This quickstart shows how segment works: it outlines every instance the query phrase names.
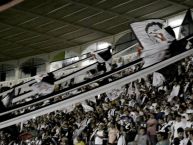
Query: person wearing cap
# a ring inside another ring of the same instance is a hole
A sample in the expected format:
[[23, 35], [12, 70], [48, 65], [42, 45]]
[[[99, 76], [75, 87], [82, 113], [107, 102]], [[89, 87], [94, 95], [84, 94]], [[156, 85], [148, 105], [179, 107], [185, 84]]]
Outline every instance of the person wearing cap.
[[170, 143], [169, 142], [167, 133], [163, 131], [159, 131], [159, 133], [158, 131], [156, 137], [157, 135], [157, 141], [158, 141], [156, 145], [169, 145]]

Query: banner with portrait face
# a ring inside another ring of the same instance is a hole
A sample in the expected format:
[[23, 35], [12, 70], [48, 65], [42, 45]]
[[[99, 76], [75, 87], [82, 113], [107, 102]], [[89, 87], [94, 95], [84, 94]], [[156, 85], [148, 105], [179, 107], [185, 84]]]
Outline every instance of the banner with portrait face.
[[163, 60], [167, 54], [167, 50], [172, 42], [173, 41], [176, 39], [168, 33], [164, 28], [164, 20], [158, 19], [150, 19], [152, 20], [147, 20], [140, 22], [136, 22], [131, 24], [131, 27], [139, 42], [143, 48], [141, 55], [144, 59], [145, 64], [144, 65], [144, 66], [148, 66], [155, 63], [159, 62]]

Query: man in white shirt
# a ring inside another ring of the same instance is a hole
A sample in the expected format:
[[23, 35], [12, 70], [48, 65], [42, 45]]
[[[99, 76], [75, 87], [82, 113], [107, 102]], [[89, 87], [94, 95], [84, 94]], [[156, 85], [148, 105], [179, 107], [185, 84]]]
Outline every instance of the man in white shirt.
[[184, 123], [181, 119], [181, 115], [176, 115], [176, 120], [173, 124], [171, 128], [172, 130], [171, 129], [173, 137], [174, 138], [178, 137], [177, 129], [181, 127], [181, 128], [185, 129], [186, 125]]
[[168, 102], [170, 102], [174, 97], [179, 95], [180, 87], [180, 85], [175, 82], [175, 83], [172, 90], [168, 99]]
[[97, 132], [96, 130], [95, 139], [95, 145], [102, 145], [103, 144], [104, 134], [104, 128], [103, 124], [100, 124], [98, 130]]

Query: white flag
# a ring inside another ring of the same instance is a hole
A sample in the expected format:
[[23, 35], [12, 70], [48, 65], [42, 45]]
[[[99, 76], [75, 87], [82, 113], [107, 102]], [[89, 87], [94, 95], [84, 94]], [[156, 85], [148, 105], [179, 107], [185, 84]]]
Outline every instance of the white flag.
[[144, 21], [132, 23], [131, 26], [132, 29], [138, 40], [143, 48], [143, 50], [141, 54], [141, 56], [144, 60], [144, 64], [143, 67], [145, 67], [149, 66], [153, 64], [161, 61], [167, 57], [168, 53], [166, 53], [171, 43], [175, 38], [168, 33], [165, 29], [164, 26], [164, 22], [166, 21], [159, 19], [150, 19]]
[[154, 72], [153, 75], [153, 86], [157, 87], [162, 85], [165, 80], [165, 77], [161, 74], [157, 72]]
[[84, 103], [82, 103], [82, 106], [85, 112], [94, 111], [94, 109], [90, 106]]
[[37, 83], [32, 86], [32, 90], [38, 93], [38, 94], [45, 95], [52, 93], [54, 91], [54, 87], [56, 86], [43, 82], [38, 82], [40, 83]]
[[55, 87], [54, 85], [55, 79], [55, 77], [53, 73], [48, 73], [45, 75], [43, 75], [39, 77], [39, 81], [37, 77], [36, 79], [37, 81], [38, 82], [32, 85], [32, 89], [35, 93], [36, 92], [41, 95], [45, 95], [49, 94], [53, 92]]
[[106, 91], [108, 92], [106, 93], [108, 97], [106, 98], [108, 98], [112, 101], [118, 98], [123, 91], [124, 90], [120, 87], [115, 89], [114, 89], [110, 91]]

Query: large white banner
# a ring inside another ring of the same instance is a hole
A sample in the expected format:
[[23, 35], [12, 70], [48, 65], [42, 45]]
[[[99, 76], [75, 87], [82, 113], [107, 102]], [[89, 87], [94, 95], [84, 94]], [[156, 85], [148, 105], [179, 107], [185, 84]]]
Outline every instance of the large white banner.
[[171, 43], [175, 38], [170, 35], [164, 28], [164, 20], [158, 19], [150, 19], [152, 20], [147, 20], [140, 22], [136, 22], [131, 24], [131, 27], [136, 36], [140, 43], [143, 48], [141, 55], [144, 59], [145, 64], [144, 65], [143, 67], [145, 67], [161, 61], [167, 56], [167, 50], [169, 47]]

